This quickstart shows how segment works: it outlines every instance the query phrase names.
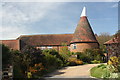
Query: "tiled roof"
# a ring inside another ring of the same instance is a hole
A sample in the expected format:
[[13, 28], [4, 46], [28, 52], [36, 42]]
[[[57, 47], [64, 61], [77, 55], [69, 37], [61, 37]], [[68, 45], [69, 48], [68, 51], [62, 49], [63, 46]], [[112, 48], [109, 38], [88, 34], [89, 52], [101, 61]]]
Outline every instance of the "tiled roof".
[[117, 36], [110, 40], [104, 43], [105, 44], [116, 44], [120, 43], [120, 35]]
[[19, 39], [25, 43], [30, 45], [33, 46], [38, 46], [51, 45], [62, 45], [62, 43], [67, 43], [65, 44], [69, 45], [71, 40], [73, 36], [73, 34], [50, 34], [46, 35], [24, 35], [19, 37], [18, 39]]
[[96, 38], [93, 32], [88, 20], [86, 16], [82, 16], [80, 19], [80, 21], [79, 21], [76, 29], [73, 36], [71, 43], [78, 42], [97, 42]]

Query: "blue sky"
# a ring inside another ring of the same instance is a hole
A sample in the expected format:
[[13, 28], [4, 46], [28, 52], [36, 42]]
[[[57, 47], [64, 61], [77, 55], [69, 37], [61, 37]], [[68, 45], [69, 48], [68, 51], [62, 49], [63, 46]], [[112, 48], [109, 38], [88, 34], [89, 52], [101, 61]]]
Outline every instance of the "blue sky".
[[81, 13], [84, 6], [87, 8], [87, 16], [92, 28], [94, 32], [95, 33], [99, 35], [99, 34], [103, 32], [107, 32], [111, 34], [115, 34], [118, 29], [118, 3], [116, 2], [47, 2], [45, 3], [41, 2], [35, 3], [37, 2], [30, 2], [32, 3], [26, 2], [7, 2], [3, 3], [2, 4], [2, 30], [0, 34], [2, 33], [2, 37], [0, 39], [15, 39], [21, 35], [27, 35], [46, 34], [65, 34], [74, 33], [74, 31], [80, 18]]

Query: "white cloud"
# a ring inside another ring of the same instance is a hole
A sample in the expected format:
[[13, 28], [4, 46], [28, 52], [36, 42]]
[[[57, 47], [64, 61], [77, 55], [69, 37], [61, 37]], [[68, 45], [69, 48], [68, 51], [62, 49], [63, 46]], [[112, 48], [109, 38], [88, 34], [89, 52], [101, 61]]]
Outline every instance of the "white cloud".
[[[45, 17], [45, 14], [46, 16], [48, 12], [53, 9], [57, 9], [61, 4], [56, 4], [56, 6], [54, 3], [4, 3], [3, 5], [2, 3], [2, 9], [3, 7], [2, 11], [0, 11], [1, 14], [2, 12], [2, 27], [0, 27], [3, 30], [1, 31], [0, 32], [0, 36], [2, 33], [2, 37], [0, 39], [11, 39], [15, 38], [14, 39], [18, 37], [19, 35], [29, 33], [29, 30], [27, 30], [29, 26], [27, 26], [27, 24], [32, 23], [36, 21], [40, 20]], [[52, 6], [53, 4], [54, 4], [54, 6]]]
[[[0, 33], [1, 36], [2, 34], [2, 39], [1, 37], [2, 41], [4, 39], [16, 39], [18, 36], [19, 35], [23, 33], [25, 33], [25, 29], [22, 27], [16, 28], [18, 27], [14, 26], [16, 27], [10, 26], [5, 27], [7, 26], [3, 26], [2, 31]], [[1, 29], [1, 26], [0, 28]]]
[[9, 18], [13, 20], [12, 21], [14, 20], [16, 22], [20, 22], [18, 23], [23, 22], [21, 23], [25, 22], [29, 22], [27, 21], [32, 22], [33, 22], [39, 19], [39, 20], [43, 18], [49, 10], [57, 8], [59, 5], [57, 5], [53, 7], [52, 8], [53, 3], [18, 3], [14, 4], [9, 4], [11, 5], [8, 4], [2, 8], [4, 9], [3, 12], [3, 17], [6, 18], [8, 18], [4, 20], [8, 20], [7, 19], [9, 20]]

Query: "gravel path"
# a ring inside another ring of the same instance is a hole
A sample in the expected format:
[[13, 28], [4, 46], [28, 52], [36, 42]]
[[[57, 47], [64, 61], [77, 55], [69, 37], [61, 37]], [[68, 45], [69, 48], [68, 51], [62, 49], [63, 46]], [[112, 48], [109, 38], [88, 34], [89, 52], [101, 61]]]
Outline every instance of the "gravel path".
[[56, 71], [52, 73], [47, 75], [46, 77], [51, 78], [90, 78], [90, 71], [89, 70], [93, 67], [98, 65], [100, 64], [87, 64], [85, 65], [75, 66], [71, 66], [65, 67], [59, 70], [56, 70]]

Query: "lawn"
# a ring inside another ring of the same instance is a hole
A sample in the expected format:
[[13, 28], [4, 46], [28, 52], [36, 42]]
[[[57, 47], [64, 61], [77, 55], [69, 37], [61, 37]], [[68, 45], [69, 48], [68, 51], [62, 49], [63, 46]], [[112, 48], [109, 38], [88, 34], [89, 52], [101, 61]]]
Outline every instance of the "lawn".
[[97, 66], [92, 68], [90, 71], [91, 76], [94, 77], [98, 78], [109, 77], [110, 76], [110, 72], [108, 70], [106, 65], [102, 64], [103, 65], [99, 65]]

